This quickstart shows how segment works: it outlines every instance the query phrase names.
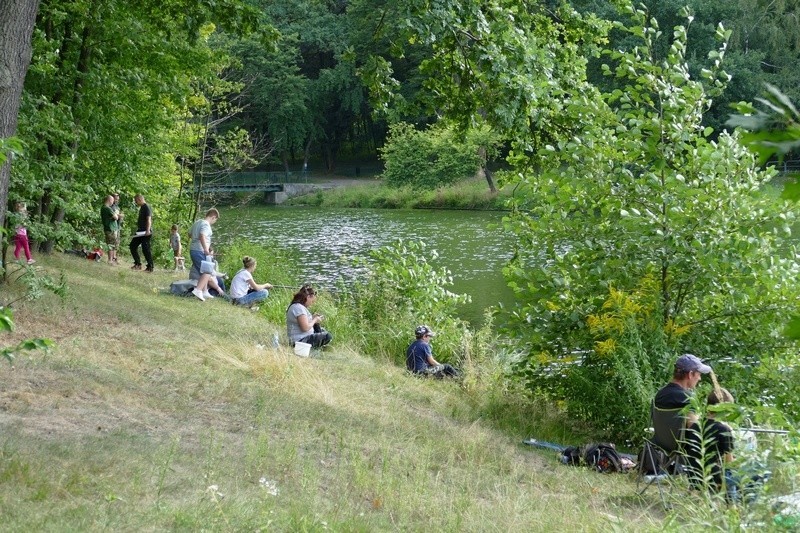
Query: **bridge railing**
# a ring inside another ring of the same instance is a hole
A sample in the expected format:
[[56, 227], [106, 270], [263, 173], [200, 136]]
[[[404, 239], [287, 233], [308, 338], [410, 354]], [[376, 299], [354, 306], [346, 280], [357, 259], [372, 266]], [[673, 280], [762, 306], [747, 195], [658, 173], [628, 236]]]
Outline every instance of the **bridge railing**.
[[296, 183], [308, 183], [308, 172], [235, 172], [219, 178], [205, 182], [203, 187], [228, 187], [233, 189], [249, 187], [255, 187], [275, 184]]
[[796, 173], [800, 172], [800, 160], [785, 160], [775, 164], [776, 169], [781, 173], [785, 174], [792, 173]]

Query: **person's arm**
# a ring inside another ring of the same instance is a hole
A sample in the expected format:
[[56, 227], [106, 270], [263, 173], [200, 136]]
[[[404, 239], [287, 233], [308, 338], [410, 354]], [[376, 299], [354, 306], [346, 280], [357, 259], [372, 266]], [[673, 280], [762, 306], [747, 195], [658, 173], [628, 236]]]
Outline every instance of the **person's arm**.
[[297, 316], [298, 324], [303, 332], [306, 332], [310, 330], [313, 330], [313, 326], [318, 323], [321, 319], [320, 315], [315, 315], [309, 320], [307, 313], [303, 313]]
[[252, 277], [248, 279], [248, 284], [251, 289], [255, 290], [272, 289], [273, 287], [271, 284], [267, 283], [261, 284], [257, 284]]
[[145, 235], [151, 235], [152, 220], [152, 216], [147, 216], [146, 220], [146, 224]]
[[722, 424], [722, 430], [718, 438], [720, 439], [720, 450], [724, 464], [725, 463], [733, 462], [734, 458], [733, 452], [734, 446], [734, 439], [732, 429], [726, 424]]
[[438, 366], [440, 363], [436, 361], [432, 354], [432, 350], [428, 349], [427, 357], [427, 361], [429, 365], [434, 366]]
[[211, 255], [211, 251], [210, 247], [207, 242], [206, 238], [204, 234], [200, 233], [199, 237], [199, 241], [201, 245], [204, 255]]

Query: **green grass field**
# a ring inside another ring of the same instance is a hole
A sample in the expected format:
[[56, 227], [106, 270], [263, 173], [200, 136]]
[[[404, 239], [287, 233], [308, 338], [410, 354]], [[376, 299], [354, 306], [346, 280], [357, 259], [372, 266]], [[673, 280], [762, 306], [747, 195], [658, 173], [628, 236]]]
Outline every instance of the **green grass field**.
[[[267, 323], [262, 316], [217, 300], [203, 302], [162, 293], [178, 275], [168, 271], [147, 274], [67, 256], [39, 256], [36, 267], [54, 274], [65, 271], [71, 292], [65, 302], [51, 295], [15, 306], [16, 331], [1, 338], [6, 347], [26, 338], [48, 337], [57, 345], [49, 352], [20, 352], [12, 365], [0, 359], [0, 528], [4, 531], [199, 531], [635, 531], [662, 530], [665, 518], [655, 491], [638, 498], [630, 475], [604, 475], [558, 464], [554, 452], [538, 451], [520, 443], [539, 427], [541, 438], [557, 438], [560, 422], [541, 408], [512, 397], [488, 398], [484, 389], [409, 377], [403, 370], [348, 349], [347, 339], [337, 338], [319, 359], [299, 359], [287, 347], [269, 348], [274, 331], [285, 337], [283, 325]], [[24, 288], [13, 282], [0, 288], [7, 303]]]

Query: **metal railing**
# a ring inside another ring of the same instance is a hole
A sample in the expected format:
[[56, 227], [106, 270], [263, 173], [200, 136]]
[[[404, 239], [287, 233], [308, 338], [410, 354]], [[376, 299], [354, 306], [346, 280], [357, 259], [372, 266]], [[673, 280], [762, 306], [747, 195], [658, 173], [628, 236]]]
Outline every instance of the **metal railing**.
[[239, 172], [231, 173], [226, 176], [204, 182], [202, 188], [207, 191], [261, 191], [278, 190], [282, 187], [277, 186], [289, 183], [308, 183], [308, 172], [299, 171], [301, 172]]

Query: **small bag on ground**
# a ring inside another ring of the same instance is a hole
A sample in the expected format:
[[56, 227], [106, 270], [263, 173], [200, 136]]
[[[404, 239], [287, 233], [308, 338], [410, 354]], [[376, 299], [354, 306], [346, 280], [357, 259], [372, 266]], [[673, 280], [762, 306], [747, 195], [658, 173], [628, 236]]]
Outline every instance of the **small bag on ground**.
[[584, 464], [602, 473], [620, 472], [624, 471], [622, 463], [622, 459], [612, 443], [595, 443], [585, 446], [583, 454]]

